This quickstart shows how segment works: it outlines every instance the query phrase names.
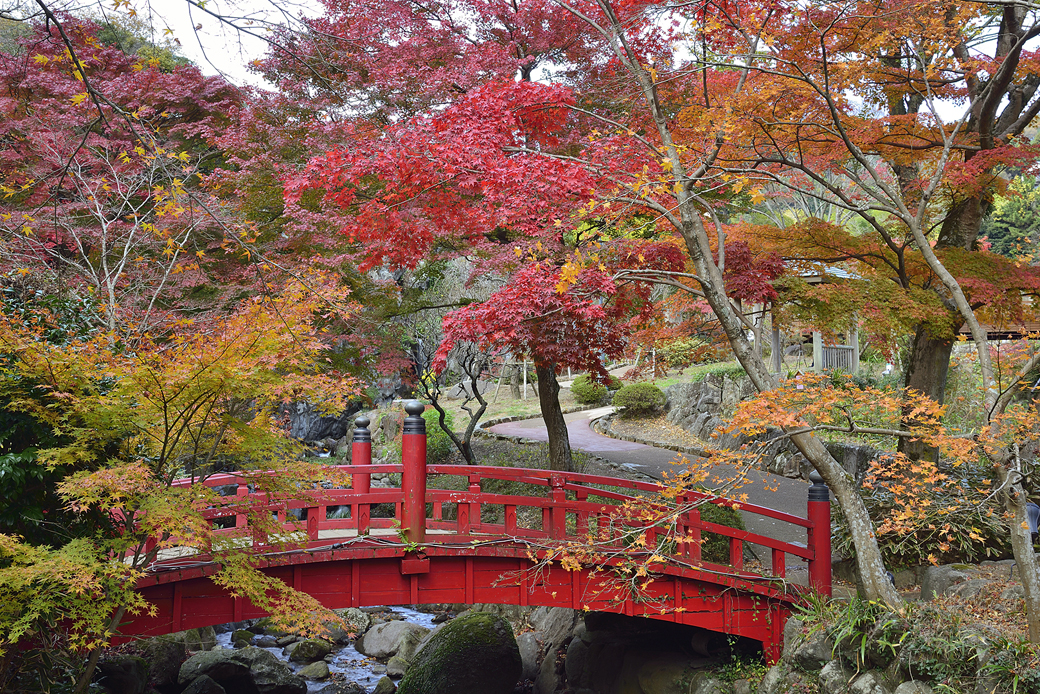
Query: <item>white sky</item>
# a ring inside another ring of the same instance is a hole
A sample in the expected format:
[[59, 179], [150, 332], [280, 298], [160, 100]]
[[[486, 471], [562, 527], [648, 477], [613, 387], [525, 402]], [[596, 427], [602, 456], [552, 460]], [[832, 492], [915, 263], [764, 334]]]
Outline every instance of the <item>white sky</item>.
[[[275, 24], [297, 24], [301, 17], [316, 17], [324, 13], [320, 0], [210, 0], [200, 9], [187, 0], [133, 0], [139, 18], [151, 23], [157, 38], [161, 40], [166, 29], [170, 29], [181, 44], [181, 53], [196, 64], [206, 75], [223, 74], [229, 81], [240, 85], [249, 84], [267, 87], [272, 86], [247, 69], [249, 62], [263, 57], [267, 52], [268, 45], [261, 37], [267, 33], [266, 27]], [[230, 19], [246, 31], [240, 31], [218, 20], [213, 13]]]

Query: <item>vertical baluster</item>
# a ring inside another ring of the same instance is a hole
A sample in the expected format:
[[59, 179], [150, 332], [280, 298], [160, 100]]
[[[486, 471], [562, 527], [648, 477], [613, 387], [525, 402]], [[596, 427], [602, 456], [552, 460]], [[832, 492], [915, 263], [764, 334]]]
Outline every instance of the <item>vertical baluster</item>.
[[700, 561], [702, 558], [702, 534], [700, 525], [701, 519], [699, 508], [694, 507], [687, 514], [687, 536], [686, 553], [689, 557], [691, 561]]
[[[470, 523], [480, 525], [482, 521], [482, 506], [480, 502], [469, 503], [469, 513]], [[468, 490], [471, 494], [479, 495], [482, 491], [479, 474], [470, 474]]]
[[564, 479], [559, 476], [553, 476], [550, 478], [551, 492], [551, 498], [553, 502], [551, 516], [551, 524], [550, 536], [555, 539], [563, 539], [566, 534], [566, 493], [564, 489]]

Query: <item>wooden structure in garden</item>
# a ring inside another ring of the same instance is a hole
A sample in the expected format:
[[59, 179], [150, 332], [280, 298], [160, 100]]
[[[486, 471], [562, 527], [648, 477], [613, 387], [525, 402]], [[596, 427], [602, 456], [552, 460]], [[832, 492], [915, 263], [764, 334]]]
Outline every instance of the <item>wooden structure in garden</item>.
[[[433, 603], [486, 603], [554, 606], [621, 613], [687, 624], [761, 641], [768, 660], [779, 658], [784, 624], [792, 608], [804, 601], [809, 589], [784, 580], [788, 555], [808, 562], [810, 583], [819, 592], [830, 595], [830, 491], [820, 482], [809, 488], [809, 519], [743, 503], [739, 509], [806, 528], [805, 547], [703, 521], [693, 501], [734, 506], [734, 502], [690, 493], [679, 500], [684, 509], [667, 533], [656, 527], [645, 528], [617, 513], [619, 504], [659, 492], [658, 485], [623, 479], [546, 470], [472, 466], [426, 465], [423, 405], [412, 401], [406, 408], [402, 465], [371, 465], [371, 443], [367, 419], [359, 419], [355, 428], [351, 488], [303, 492], [298, 499], [269, 504], [285, 531], [299, 538], [289, 550], [272, 551], [267, 538], [254, 532], [233, 502], [208, 512], [212, 520], [230, 526], [220, 532], [252, 544], [264, 571], [309, 594], [330, 608]], [[208, 578], [221, 568], [207, 555], [159, 558], [138, 588], [157, 609], [155, 616], [139, 616], [121, 627], [122, 636], [149, 636], [264, 616], [264, 612], [212, 583]], [[572, 570], [538, 561], [550, 549], [566, 542], [584, 542], [587, 528], [594, 529], [604, 549], [600, 570], [645, 560], [651, 551], [665, 558], [634, 594], [586, 567]], [[703, 562], [700, 540], [706, 532], [729, 538], [729, 564]], [[236, 475], [214, 475], [205, 484], [233, 489], [242, 502], [265, 503]], [[743, 565], [746, 541], [772, 549], [772, 566], [764, 573]], [[427, 489], [427, 474], [466, 477], [469, 487], [463, 491]], [[492, 479], [530, 487], [531, 495], [500, 494], [482, 489]], [[372, 473], [400, 473], [400, 488], [374, 488], [369, 484]], [[378, 504], [394, 505], [394, 518], [373, 518], [371, 509]], [[634, 527], [646, 542], [624, 543]], [[690, 543], [658, 542], [665, 536], [690, 538]]]

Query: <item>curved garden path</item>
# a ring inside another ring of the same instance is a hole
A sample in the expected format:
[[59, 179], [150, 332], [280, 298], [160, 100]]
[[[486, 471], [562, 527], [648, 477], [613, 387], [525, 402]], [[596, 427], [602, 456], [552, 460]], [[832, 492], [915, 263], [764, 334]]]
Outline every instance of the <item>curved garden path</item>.
[[[602, 435], [591, 429], [590, 424], [592, 420], [613, 412], [612, 406], [565, 415], [572, 448], [583, 451], [607, 460], [620, 467], [622, 471], [639, 472], [660, 481], [668, 471], [674, 470], [681, 455], [673, 451], [648, 445], [615, 439]], [[779, 476], [756, 470], [749, 472], [749, 483], [739, 491], [746, 494], [748, 502], [802, 517], [806, 517], [808, 483]], [[788, 542], [804, 544], [806, 539], [803, 530], [785, 523], [745, 513], [745, 523], [750, 531]], [[519, 437], [534, 441], [548, 441], [547, 432], [541, 417], [492, 425], [488, 430], [493, 434]], [[791, 564], [789, 578], [797, 581], [800, 577], [797, 564]], [[754, 545], [753, 549], [759, 558], [768, 560], [768, 552]], [[720, 466], [716, 474], [725, 475], [733, 471], [728, 466]]]

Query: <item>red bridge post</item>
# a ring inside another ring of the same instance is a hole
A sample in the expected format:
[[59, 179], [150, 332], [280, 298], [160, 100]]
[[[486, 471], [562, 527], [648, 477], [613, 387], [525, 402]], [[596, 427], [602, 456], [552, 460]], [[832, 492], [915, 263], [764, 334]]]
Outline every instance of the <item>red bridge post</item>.
[[[361, 416], [355, 419], [355, 427], [353, 432], [351, 461], [351, 465], [371, 465], [371, 433], [369, 429], [370, 420], [366, 417]], [[368, 534], [370, 522], [370, 508], [367, 503], [357, 502], [353, 510], [357, 525], [358, 535]], [[359, 494], [368, 494], [370, 490], [370, 475], [366, 473], [355, 473], [352, 478], [352, 488]]]
[[819, 473], [814, 471], [810, 475], [811, 486], [808, 492], [808, 502], [807, 517], [812, 524], [808, 531], [808, 546], [813, 550], [814, 558], [809, 561], [809, 576], [810, 586], [822, 595], [832, 596], [831, 557], [831, 525], [830, 492]]
[[425, 421], [421, 415], [426, 407], [420, 402], [413, 400], [405, 404], [405, 411], [409, 416], [405, 418], [402, 436], [402, 482], [403, 500], [401, 525], [409, 542], [419, 544], [425, 542], [426, 520], [426, 466], [427, 442]]

